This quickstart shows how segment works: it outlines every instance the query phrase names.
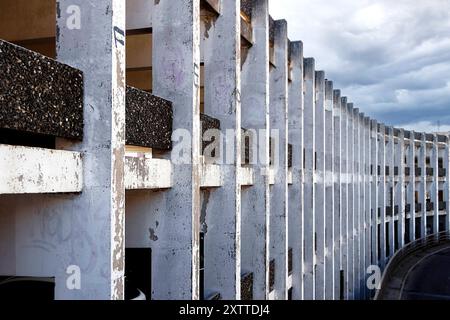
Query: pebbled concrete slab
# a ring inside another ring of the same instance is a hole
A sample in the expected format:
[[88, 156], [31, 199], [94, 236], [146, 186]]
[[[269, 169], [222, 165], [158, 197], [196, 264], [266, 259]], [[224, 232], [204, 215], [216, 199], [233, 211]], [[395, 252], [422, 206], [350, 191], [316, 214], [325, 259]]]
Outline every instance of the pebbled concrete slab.
[[[206, 131], [207, 131], [211, 129], [215, 129], [220, 130], [221, 126], [220, 121], [217, 119], [209, 116], [205, 114], [201, 114], [200, 116], [201, 126], [201, 130], [202, 138]], [[207, 146], [212, 142], [209, 141], [203, 141], [203, 138], [202, 141], [202, 154]]]
[[0, 128], [80, 140], [83, 138], [83, 72], [34, 52], [2, 40], [0, 40]]
[[172, 146], [171, 137], [172, 133], [173, 111], [171, 102], [146, 92], [127, 85], [126, 94], [126, 144], [130, 145], [153, 148], [160, 150], [171, 150]]

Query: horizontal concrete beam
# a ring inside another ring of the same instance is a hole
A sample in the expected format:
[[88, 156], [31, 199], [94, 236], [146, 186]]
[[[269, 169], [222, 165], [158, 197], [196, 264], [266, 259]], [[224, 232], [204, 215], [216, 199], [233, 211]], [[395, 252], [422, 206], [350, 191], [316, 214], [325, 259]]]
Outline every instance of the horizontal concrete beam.
[[74, 152], [27, 147], [3, 145], [0, 145], [0, 194], [30, 194], [53, 193], [77, 193], [82, 191], [83, 182], [82, 165], [82, 158], [80, 153]]
[[220, 166], [219, 165], [209, 164], [205, 164], [202, 166], [201, 183], [201, 188], [218, 188], [222, 186], [223, 186], [223, 178]]
[[[212, 164], [204, 164], [203, 167], [201, 179], [201, 188], [205, 189], [206, 188], [218, 188], [223, 186], [223, 174], [221, 168], [221, 166]], [[242, 186], [254, 186], [254, 172], [253, 168], [245, 167], [240, 168], [238, 173], [239, 183]]]
[[127, 156], [125, 159], [125, 186], [126, 190], [150, 190], [167, 189], [172, 187], [172, 166], [170, 160], [159, 159], [155, 159], [144, 157], [137, 157]]
[[292, 185], [293, 183], [293, 172], [291, 168], [289, 168], [288, 171], [287, 179], [288, 181], [288, 185]]
[[254, 172], [253, 168], [245, 167], [243, 167], [239, 169], [238, 174], [239, 182], [241, 186], [253, 186], [254, 184]]

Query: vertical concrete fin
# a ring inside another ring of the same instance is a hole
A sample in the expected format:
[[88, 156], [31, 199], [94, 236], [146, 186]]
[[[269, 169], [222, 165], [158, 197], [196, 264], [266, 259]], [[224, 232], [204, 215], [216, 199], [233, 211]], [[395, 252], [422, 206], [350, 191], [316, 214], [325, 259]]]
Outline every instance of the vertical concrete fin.
[[[68, 23], [71, 11], [69, 7], [74, 8], [73, 1], [57, 0], [57, 56], [59, 61], [66, 63], [84, 72], [84, 138], [82, 143], [73, 146], [72, 148], [83, 152], [84, 168], [84, 180], [83, 193], [70, 203], [61, 205], [63, 223], [73, 230], [68, 240], [58, 244], [58, 264], [56, 272], [56, 299], [124, 299], [124, 281], [125, 211], [124, 163], [125, 123], [125, 7], [124, 2], [109, 0], [77, 3], [75, 13], [82, 22], [79, 26]], [[66, 284], [66, 269], [72, 265], [78, 266], [81, 271], [82, 287], [78, 290], [69, 290]], [[91, 249], [79, 245], [80, 241], [88, 244]]]
[[288, 208], [288, 166], [287, 162], [288, 158], [288, 109], [289, 105], [288, 94], [288, 54], [289, 48], [287, 34], [287, 22], [284, 20], [277, 20], [274, 24], [274, 62], [277, 67], [270, 70], [270, 119], [271, 135], [278, 142], [274, 150], [275, 155], [272, 166], [275, 177], [274, 185], [271, 188], [271, 196], [270, 233], [271, 245], [269, 251], [270, 258], [275, 261], [274, 294], [274, 299], [287, 300], [288, 262], [288, 228], [287, 224]]
[[314, 191], [315, 187], [314, 183], [315, 163], [315, 71], [315, 62], [313, 58], [306, 58], [304, 61], [304, 85], [305, 89], [304, 98], [304, 192], [303, 196], [304, 216], [304, 299], [310, 300], [315, 298], [314, 286], [315, 258], [315, 210]]

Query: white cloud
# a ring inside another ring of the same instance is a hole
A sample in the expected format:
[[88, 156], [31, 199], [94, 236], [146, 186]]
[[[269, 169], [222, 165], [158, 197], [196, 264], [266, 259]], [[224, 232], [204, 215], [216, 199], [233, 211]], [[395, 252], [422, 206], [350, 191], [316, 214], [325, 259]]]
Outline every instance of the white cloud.
[[418, 132], [450, 132], [450, 125], [443, 125], [439, 123], [434, 124], [430, 122], [426, 121], [420, 121], [422, 122], [412, 123], [406, 124], [402, 126], [404, 129], [413, 131]]
[[450, 0], [303, 0], [270, 0], [272, 16], [276, 19], [285, 18], [288, 22], [290, 40], [304, 40], [305, 56], [315, 56], [318, 69], [325, 70], [327, 77], [365, 113], [390, 125], [429, 123], [431, 127], [439, 121], [444, 125], [450, 125]]

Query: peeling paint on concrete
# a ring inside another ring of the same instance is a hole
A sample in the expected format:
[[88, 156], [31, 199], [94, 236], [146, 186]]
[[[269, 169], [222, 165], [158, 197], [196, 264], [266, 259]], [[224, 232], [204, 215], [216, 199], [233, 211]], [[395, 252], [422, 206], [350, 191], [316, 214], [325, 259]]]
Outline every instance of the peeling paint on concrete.
[[4, 145], [0, 145], [0, 168], [5, 168], [0, 171], [0, 194], [19, 194], [42, 193], [66, 193], [81, 192], [83, 184], [82, 176], [82, 165], [81, 154], [76, 152], [61, 151], [45, 149]]
[[126, 190], [137, 190], [166, 189], [173, 187], [172, 176], [172, 166], [170, 160], [158, 159], [151, 159], [127, 156], [125, 160], [125, 186]]

